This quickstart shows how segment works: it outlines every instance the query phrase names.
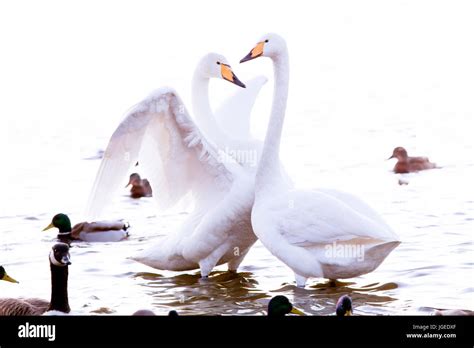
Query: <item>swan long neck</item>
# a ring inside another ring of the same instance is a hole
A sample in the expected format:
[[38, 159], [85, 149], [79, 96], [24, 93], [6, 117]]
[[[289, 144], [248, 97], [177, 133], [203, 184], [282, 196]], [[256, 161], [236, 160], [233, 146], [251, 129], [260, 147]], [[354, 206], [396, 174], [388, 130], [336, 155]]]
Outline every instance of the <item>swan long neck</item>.
[[192, 104], [193, 110], [197, 123], [207, 138], [219, 144], [222, 140], [222, 132], [215, 118], [209, 102], [209, 78], [203, 76], [199, 70], [196, 70], [193, 77], [192, 86]]
[[273, 99], [269, 123], [266, 134], [260, 161], [256, 176], [256, 193], [267, 187], [271, 187], [279, 183], [281, 178], [279, 155], [279, 151], [282, 132], [287, 102], [289, 81], [289, 61], [288, 52], [285, 50], [275, 57], [272, 57], [274, 68], [274, 84]]
[[51, 297], [50, 304], [48, 310], [54, 310], [66, 313], [70, 313], [70, 309], [68, 301], [68, 266], [57, 266], [51, 263], [50, 262], [51, 274]]

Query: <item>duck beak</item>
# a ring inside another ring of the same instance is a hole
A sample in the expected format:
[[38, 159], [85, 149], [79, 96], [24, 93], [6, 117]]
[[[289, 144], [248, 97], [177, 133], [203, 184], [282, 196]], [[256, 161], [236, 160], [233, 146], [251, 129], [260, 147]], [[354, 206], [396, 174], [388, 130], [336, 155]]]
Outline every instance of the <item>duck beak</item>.
[[352, 316], [353, 313], [352, 310], [347, 310], [344, 315], [345, 316]]
[[222, 78], [243, 88], [246, 88], [245, 84], [242, 83], [233, 72], [230, 66], [226, 64], [221, 63], [221, 72]]
[[56, 228], [55, 227], [52, 222], [48, 225], [48, 226], [43, 229], [42, 231], [44, 231], [48, 230], [52, 228]]
[[246, 55], [242, 60], [241, 58], [240, 63], [246, 62], [250, 60], [252, 60], [263, 55], [264, 41], [260, 42], [250, 51], [248, 55]]
[[299, 315], [300, 316], [306, 316], [306, 314], [300, 310], [294, 307], [293, 307], [291, 311], [290, 312], [290, 313]]
[[12, 278], [7, 274], [5, 274], [2, 279], [2, 280], [14, 283], [19, 283], [18, 281]]

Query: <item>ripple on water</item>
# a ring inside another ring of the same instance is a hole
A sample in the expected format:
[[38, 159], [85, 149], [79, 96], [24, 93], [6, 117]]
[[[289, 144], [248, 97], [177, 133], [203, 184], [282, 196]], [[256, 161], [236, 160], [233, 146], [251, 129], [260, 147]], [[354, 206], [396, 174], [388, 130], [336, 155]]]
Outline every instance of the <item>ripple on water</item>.
[[[159, 314], [166, 314], [173, 308], [184, 314], [223, 314], [264, 315], [270, 298], [280, 294], [288, 296], [295, 305], [309, 314], [322, 315], [334, 315], [335, 302], [342, 294], [350, 294], [353, 298], [355, 314], [366, 315], [411, 314], [430, 314], [433, 308], [461, 308], [472, 303], [473, 286], [466, 281], [472, 273], [472, 230], [474, 201], [465, 187], [469, 187], [472, 167], [462, 165], [429, 173], [402, 176], [410, 181], [408, 186], [398, 186], [399, 176], [383, 171], [379, 162], [359, 158], [343, 164], [345, 171], [336, 163], [331, 167], [310, 160], [310, 165], [317, 170], [318, 180], [310, 174], [298, 185], [314, 187], [320, 179], [334, 187], [342, 184], [350, 192], [357, 192], [388, 220], [404, 242], [392, 252], [377, 270], [367, 275], [337, 283], [334, 287], [325, 280], [311, 278], [305, 289], [296, 288], [291, 271], [257, 242], [243, 263], [237, 275], [221, 271], [226, 267], [218, 267], [208, 281], [201, 281], [199, 271], [180, 272], [158, 271], [126, 258], [171, 232], [189, 215], [185, 212], [175, 211], [159, 212], [152, 199], [131, 200], [125, 191], [109, 208], [110, 218], [125, 218], [132, 223], [132, 236], [126, 241], [113, 244], [74, 243], [71, 252], [73, 264], [70, 270], [70, 303], [80, 310], [85, 303], [87, 310], [92, 310], [104, 316], [109, 308], [112, 314], [131, 314], [139, 307], [152, 309]], [[4, 294], [14, 296], [23, 290], [25, 295], [48, 296], [50, 281], [46, 255], [57, 233], [39, 234], [44, 222], [49, 222], [55, 210], [44, 199], [51, 191], [51, 184], [39, 179], [37, 185], [29, 184], [33, 189], [32, 199], [24, 200], [16, 211], [26, 213], [15, 215], [15, 209], [2, 212], [0, 237], [6, 242], [2, 245], [0, 262], [9, 265], [8, 272], [22, 282], [22, 288], [2, 286]], [[74, 198], [62, 208], [79, 217], [86, 198], [84, 194], [91, 187], [99, 162], [79, 161], [72, 156], [51, 164], [48, 169], [38, 168], [37, 177], [50, 177], [53, 169], [59, 171], [66, 165], [71, 168], [70, 175], [54, 177], [54, 183], [68, 188], [68, 197]], [[403, 133], [414, 134], [412, 124], [395, 122], [394, 129], [404, 128]], [[298, 136], [292, 140], [302, 149], [315, 145]], [[26, 182], [31, 177], [23, 176], [18, 179]], [[435, 152], [438, 144], [432, 144]], [[374, 159], [379, 155], [372, 153]]]

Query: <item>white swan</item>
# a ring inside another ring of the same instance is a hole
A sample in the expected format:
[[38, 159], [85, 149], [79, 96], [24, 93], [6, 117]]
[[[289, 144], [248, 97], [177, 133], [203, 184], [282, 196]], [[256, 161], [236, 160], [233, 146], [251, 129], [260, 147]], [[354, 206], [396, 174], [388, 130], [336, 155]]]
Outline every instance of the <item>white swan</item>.
[[[236, 270], [256, 238], [251, 228], [250, 215], [253, 202], [254, 176], [255, 171], [246, 170], [230, 156], [208, 141], [191, 119], [177, 93], [170, 88], [160, 88], [131, 110], [113, 134], [104, 155], [91, 195], [87, 215], [97, 215], [119, 186], [133, 164], [138, 160], [149, 179], [157, 202], [163, 208], [172, 206], [190, 193], [194, 204], [194, 210], [179, 229], [163, 238], [156, 244], [135, 255], [131, 258], [154, 268], [178, 271], [200, 268], [202, 277], [206, 277], [215, 265], [228, 263], [229, 270]], [[192, 99], [196, 102], [201, 98], [207, 99], [207, 85], [210, 78], [222, 78], [241, 85], [224, 57], [216, 54], [209, 54], [202, 59], [197, 68], [193, 83], [194, 93], [202, 93], [200, 97]], [[197, 104], [199, 117], [206, 122], [203, 128], [219, 142], [226, 143], [219, 127], [213, 127], [211, 111]]]
[[254, 232], [269, 251], [294, 271], [297, 285], [303, 288], [308, 277], [320, 277], [334, 279], [355, 277], [373, 271], [399, 243], [399, 239], [378, 214], [358, 198], [352, 195], [334, 190], [320, 190], [308, 191], [292, 189], [282, 178], [279, 165], [279, 148], [287, 101], [289, 78], [289, 58], [285, 40], [276, 34], [268, 34], [263, 37], [246, 57], [242, 58], [241, 63], [261, 56], [271, 57], [274, 65], [274, 91], [271, 115], [255, 180], [255, 200], [251, 216]]
[[[261, 141], [253, 138], [250, 133], [250, 115], [257, 95], [261, 88], [268, 80], [263, 76], [259, 76], [253, 79], [246, 84], [246, 88], [240, 90], [229, 98], [214, 112], [212, 111], [209, 100], [209, 77], [203, 74], [203, 67], [208, 58], [204, 59], [195, 71], [192, 84], [192, 103], [194, 115], [196, 122], [204, 136], [218, 148], [224, 151], [238, 162], [245, 167], [251, 168], [255, 171], [263, 144]], [[216, 59], [210, 58], [211, 62]]]

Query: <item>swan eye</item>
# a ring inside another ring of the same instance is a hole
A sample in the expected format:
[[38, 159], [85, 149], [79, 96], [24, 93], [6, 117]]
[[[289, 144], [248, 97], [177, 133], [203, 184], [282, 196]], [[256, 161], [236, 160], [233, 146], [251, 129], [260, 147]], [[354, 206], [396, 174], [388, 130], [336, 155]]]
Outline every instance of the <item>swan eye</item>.
[[265, 43], [268, 43], [270, 41], [267, 39], [266, 38]]
[[216, 62], [218, 66], [219, 65], [222, 64], [218, 61]]

